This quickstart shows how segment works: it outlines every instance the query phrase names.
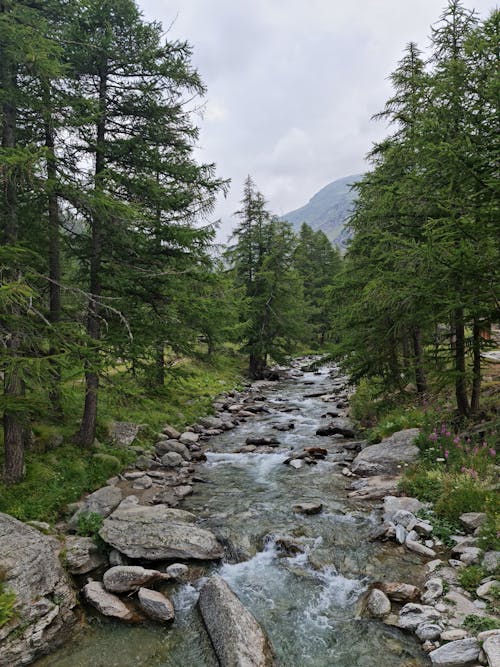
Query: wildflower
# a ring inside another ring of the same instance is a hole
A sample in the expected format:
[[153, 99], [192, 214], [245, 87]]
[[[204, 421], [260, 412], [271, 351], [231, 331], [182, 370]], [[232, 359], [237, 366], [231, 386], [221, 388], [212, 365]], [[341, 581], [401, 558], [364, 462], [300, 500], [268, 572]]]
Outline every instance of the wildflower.
[[436, 432], [434, 432], [429, 436], [429, 440], [434, 441], [436, 441], [438, 438], [438, 436]]
[[447, 449], [446, 451], [445, 449], [444, 454], [445, 459], [448, 459], [449, 455], [449, 451]]
[[493, 457], [497, 456], [496, 455], [496, 450], [492, 448], [489, 449], [489, 454]]
[[460, 439], [457, 435], [453, 440], [453, 442], [455, 445], [459, 445], [460, 443]]
[[474, 456], [477, 455], [477, 454], [479, 450], [477, 446], [475, 448], [474, 446], [473, 454]]
[[447, 430], [445, 433], [446, 437], [451, 437], [451, 432]]

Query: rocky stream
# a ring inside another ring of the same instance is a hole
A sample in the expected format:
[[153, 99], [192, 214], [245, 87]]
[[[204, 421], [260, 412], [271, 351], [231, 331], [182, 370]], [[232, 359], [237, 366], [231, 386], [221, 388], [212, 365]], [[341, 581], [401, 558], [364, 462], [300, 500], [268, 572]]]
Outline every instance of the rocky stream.
[[[100, 535], [109, 548], [105, 558], [90, 538], [66, 537], [65, 558], [80, 587], [86, 610], [86, 624], [77, 623], [69, 590], [56, 599], [57, 582], [46, 596], [60, 610], [38, 635], [25, 635], [32, 652], [11, 649], [11, 663], [0, 660], [0, 665], [24, 664], [60, 642], [43, 641], [43, 634], [55, 623], [78, 629], [63, 647], [36, 662], [37, 667], [243, 667], [275, 665], [286, 667], [411, 667], [492, 664], [475, 637], [459, 629], [465, 613], [483, 613], [455, 587], [454, 571], [440, 554], [440, 542], [432, 539], [432, 526], [414, 516], [421, 504], [414, 499], [396, 497], [399, 468], [416, 457], [415, 430], [400, 433], [373, 447], [358, 439], [348, 416], [348, 383], [335, 366], [307, 367], [295, 364], [280, 381], [255, 383], [244, 392], [232, 392], [215, 401], [216, 417], [204, 420], [182, 435], [167, 425], [152, 454], [141, 454], [138, 470], [129, 470], [77, 508], [78, 513], [90, 509], [105, 516]], [[461, 539], [457, 559], [471, 547]], [[444, 595], [455, 592], [455, 599], [447, 605]], [[498, 648], [498, 633], [487, 640]]]

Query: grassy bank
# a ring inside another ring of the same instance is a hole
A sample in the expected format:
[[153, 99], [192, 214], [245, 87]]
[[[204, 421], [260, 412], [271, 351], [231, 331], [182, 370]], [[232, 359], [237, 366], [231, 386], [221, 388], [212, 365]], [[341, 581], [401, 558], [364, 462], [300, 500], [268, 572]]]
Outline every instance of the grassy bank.
[[114, 447], [109, 438], [109, 426], [114, 421], [128, 421], [144, 425], [134, 445], [150, 448], [153, 444], [155, 435], [166, 421], [179, 429], [210, 412], [213, 398], [218, 394], [241, 383], [245, 360], [229, 349], [225, 354], [216, 355], [212, 360], [188, 359], [178, 360], [167, 374], [165, 386], [159, 389], [148, 388], [123, 369], [114, 369], [103, 378], [100, 397], [97, 439], [92, 448], [84, 450], [73, 445], [72, 438], [77, 429], [82, 410], [84, 386], [80, 378], [66, 381], [63, 386], [64, 418], [52, 419], [47, 417], [47, 406], [41, 407], [30, 425], [32, 439], [26, 454], [26, 477], [22, 483], [10, 487], [0, 484], [0, 510], [23, 520], [57, 521], [66, 505], [79, 499], [83, 493], [91, 491], [104, 484], [106, 480], [132, 462], [136, 455], [133, 450]]

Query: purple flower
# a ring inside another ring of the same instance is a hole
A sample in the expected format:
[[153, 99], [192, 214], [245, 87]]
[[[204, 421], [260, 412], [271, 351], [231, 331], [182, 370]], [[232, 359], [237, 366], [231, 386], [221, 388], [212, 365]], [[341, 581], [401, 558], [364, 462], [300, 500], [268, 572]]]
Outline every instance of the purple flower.
[[438, 436], [436, 432], [434, 432], [429, 436], [429, 440], [432, 441], [436, 441], [438, 438]]
[[460, 443], [460, 439], [457, 435], [453, 440], [453, 442], [456, 446], [457, 445]]
[[444, 453], [445, 458], [448, 459], [449, 455], [449, 451], [447, 450], [445, 450]]
[[496, 455], [496, 450], [492, 448], [489, 449], [489, 454], [493, 457], [497, 456]]

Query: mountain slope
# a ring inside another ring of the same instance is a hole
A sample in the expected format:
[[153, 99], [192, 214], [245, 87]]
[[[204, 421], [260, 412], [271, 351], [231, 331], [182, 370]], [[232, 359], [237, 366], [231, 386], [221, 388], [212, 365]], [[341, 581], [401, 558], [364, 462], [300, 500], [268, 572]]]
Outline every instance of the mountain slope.
[[348, 186], [362, 177], [358, 174], [345, 177], [330, 183], [313, 196], [307, 204], [300, 208], [286, 214], [281, 218], [291, 223], [297, 231], [304, 221], [314, 230], [322, 230], [331, 241], [342, 246], [346, 239], [344, 224], [352, 211], [352, 206], [355, 194]]

